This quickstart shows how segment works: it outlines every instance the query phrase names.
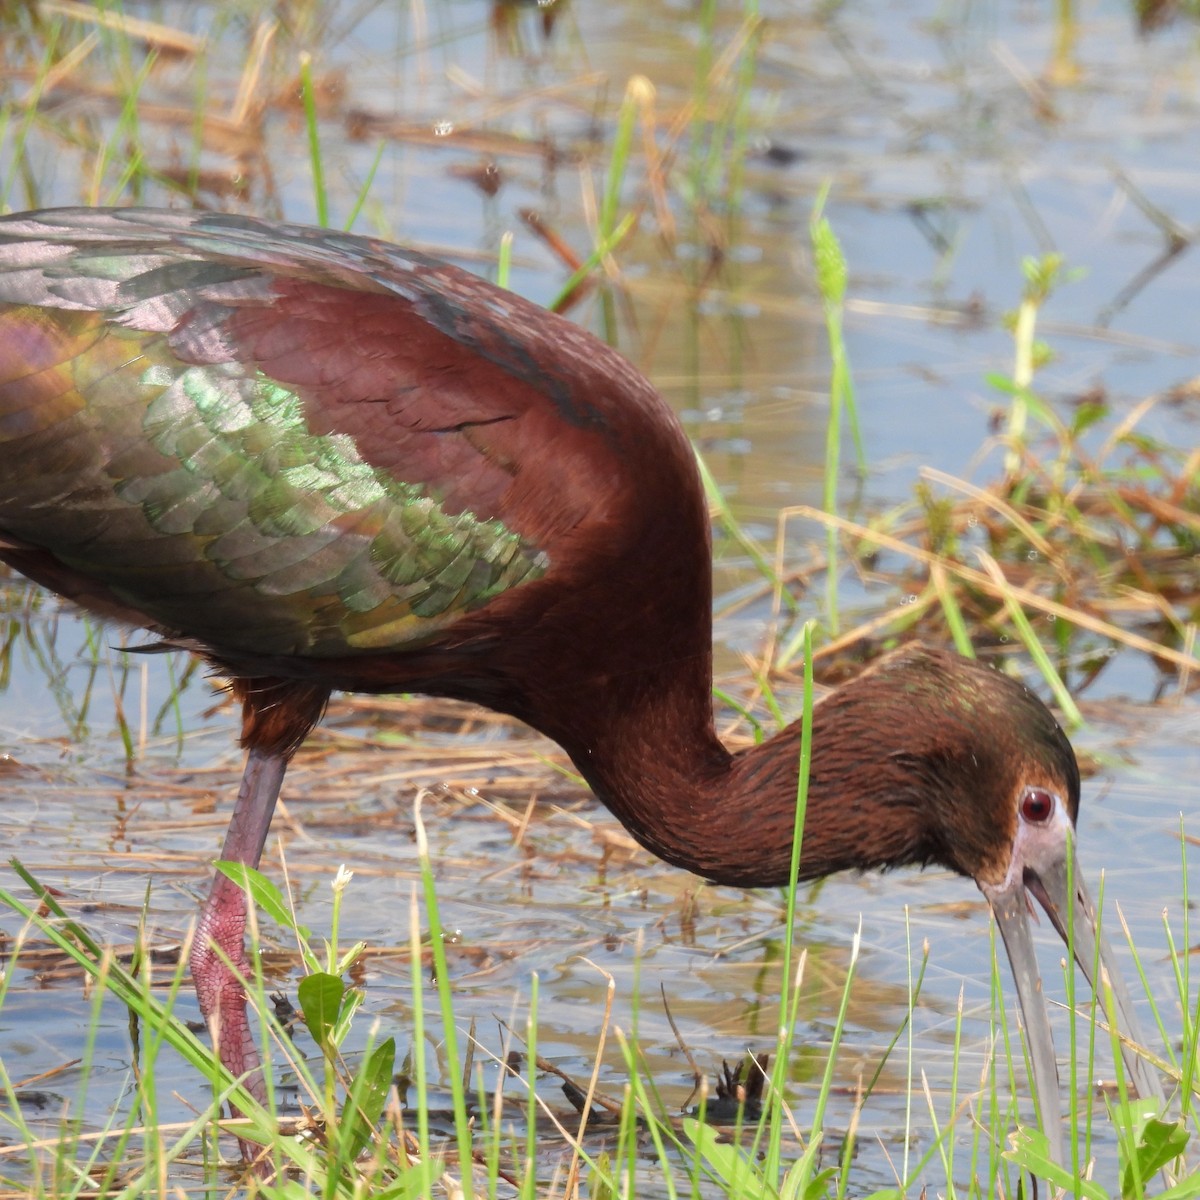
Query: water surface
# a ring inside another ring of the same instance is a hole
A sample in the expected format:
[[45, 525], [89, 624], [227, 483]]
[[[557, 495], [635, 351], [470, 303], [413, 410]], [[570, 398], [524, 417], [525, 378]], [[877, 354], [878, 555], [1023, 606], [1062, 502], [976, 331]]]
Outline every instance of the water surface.
[[[625, 291], [609, 331], [683, 416], [742, 522], [769, 543], [780, 506], [819, 503], [828, 362], [807, 234], [815, 193], [829, 182], [827, 210], [851, 264], [846, 329], [871, 473], [842, 485], [846, 510], [866, 516], [907, 500], [923, 466], [987, 484], [1003, 469], [989, 421], [1003, 399], [987, 376], [1011, 371], [1011, 339], [1002, 318], [1021, 296], [1020, 258], [1058, 251], [1078, 277], [1050, 296], [1039, 331], [1054, 351], [1037, 385], [1065, 417], [1081, 395], [1104, 393], [1116, 422], [1145, 397], [1190, 383], [1200, 372], [1192, 256], [1186, 251], [1134, 295], [1125, 290], [1163, 251], [1162, 216], [1188, 230], [1196, 221], [1200, 151], [1194, 32], [1183, 24], [1140, 38], [1122, 5], [1092, 5], [1077, 32], [1073, 83], [1048, 81], [1055, 34], [1040, 6], [854, 2], [829, 13], [783, 1], [764, 5], [758, 66], [745, 94], [745, 181], [730, 212], [730, 150], [677, 142], [669, 244], [636, 167], [624, 192], [645, 218], [618, 256]], [[705, 1068], [774, 1040], [781, 897], [711, 887], [629, 848], [617, 824], [546, 760], [553, 748], [505, 722], [398, 704], [385, 712], [340, 702], [291, 772], [276, 828], [301, 920], [319, 930], [329, 922], [329, 882], [342, 862], [355, 870], [342, 937], [368, 941], [367, 1008], [407, 1046], [406, 917], [416, 875], [411, 802], [423, 786], [445, 923], [461, 932], [454, 965], [458, 1013], [497, 1051], [504, 1043], [495, 1018], [522, 1020], [531, 971], [541, 977], [540, 1050], [569, 1073], [589, 1074], [607, 972], [616, 980], [615, 1023], [637, 1031], [667, 1103], [683, 1103], [691, 1077], [662, 1010], [660, 986], [688, 1043]], [[587, 218], [605, 161], [587, 149], [611, 133], [615, 104], [634, 71], [653, 80], [661, 129], [697, 101], [697, 63], [740, 37], [742, 9], [721, 4], [709, 39], [689, 5], [628, 0], [566, 6], [548, 37], [536, 12], [458, 0], [431, 6], [318, 5], [279, 33], [260, 91], [263, 124], [238, 156], [210, 141], [197, 155], [190, 124], [153, 117], [152, 103], [190, 107], [201, 75], [217, 115], [228, 113], [248, 55], [249, 29], [221, 5], [158, 5], [154, 18], [212, 39], [202, 74], [186, 59], [162, 62], [144, 85], [142, 135], [156, 169], [202, 170], [244, 193], [205, 200], [305, 222], [316, 216], [294, 74], [298, 49], [314, 49], [333, 222], [344, 221], [381, 145], [377, 172], [356, 228], [436, 249], [489, 273], [503, 232], [515, 233], [512, 287], [543, 303], [554, 299], [569, 272], [518, 217], [533, 206], [582, 254], [592, 245]], [[0, 592], [6, 625], [0, 739], [5, 752], [3, 828], [7, 850], [72, 899], [97, 937], [132, 943], [148, 885], [155, 943], [178, 944], [202, 895], [240, 771], [235, 714], [199, 671], [164, 710], [186, 662], [121, 657], [122, 634], [81, 625], [67, 608], [13, 579]], [[806, 1123], [856, 929], [864, 935], [831, 1128], [845, 1128], [860, 1073], [870, 1074], [904, 1013], [912, 959], [927, 940], [931, 961], [914, 1029], [914, 1067], [897, 1054], [861, 1126], [862, 1189], [892, 1181], [887, 1157], [902, 1162], [905, 1106], [925, 1075], [945, 1121], [959, 997], [964, 1011], [962, 1080], [973, 1087], [989, 1047], [990, 917], [968, 880], [910, 873], [829, 880], [805, 895], [799, 933], [810, 954], [792, 1101]], [[1190, 832], [1200, 776], [1200, 709], [1144, 658], [1123, 651], [1088, 693], [1077, 745], [1098, 767], [1087, 783], [1080, 829], [1084, 866], [1122, 906], [1172, 1037], [1180, 1026], [1164, 954], [1163, 915], [1182, 936], [1180, 816]], [[82, 69], [80, 91], [65, 84], [25, 133], [23, 168], [13, 120], [0, 144], [0, 182], [10, 207], [78, 202], [90, 185], [79, 138], [114, 135], [117, 102], [95, 108], [99, 74]], [[30, 968], [15, 981], [0, 1020], [4, 1064], [13, 1080], [31, 1079], [79, 1057], [90, 1004], [71, 975]], [[717, 536], [718, 664], [723, 682], [745, 689], [741, 654], [763, 644], [766, 600], [727, 612], [755, 579], [739, 547]], [[130, 1049], [122, 1013], [105, 1008], [89, 1101], [101, 1116], [129, 1087]], [[1198, 442], [1195, 396], [1150, 412], [1140, 428], [1179, 447]], [[898, 602], [896, 583], [846, 580], [849, 602], [865, 615]], [[1053, 934], [1041, 936], [1048, 993], [1064, 995]], [[77, 1086], [69, 1066], [44, 1084], [49, 1112]], [[504, 186], [489, 198], [464, 173], [497, 162]], [[600, 1085], [619, 1096], [625, 1067], [610, 1049]], [[603, 305], [591, 295], [571, 315], [605, 332]], [[10, 69], [0, 100], [26, 97], [31, 76]], [[799, 563], [822, 534], [798, 524], [791, 546]], [[12, 38], [8, 66], [36, 63], [39, 49]], [[136, 762], [128, 768], [114, 696], [133, 730]], [[701, 186], [713, 190], [707, 223], [683, 198]], [[713, 109], [730, 112], [730, 76], [711, 85]], [[182, 1069], [161, 1085], [186, 1097], [197, 1083]], [[167, 203], [167, 188], [149, 179], [139, 198]], [[263, 868], [280, 879], [285, 868], [274, 841]], [[395, 747], [363, 755], [382, 729]]]

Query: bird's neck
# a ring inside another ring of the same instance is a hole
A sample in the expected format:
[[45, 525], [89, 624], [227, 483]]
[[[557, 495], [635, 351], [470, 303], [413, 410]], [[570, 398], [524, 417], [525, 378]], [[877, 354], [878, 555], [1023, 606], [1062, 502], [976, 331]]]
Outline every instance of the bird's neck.
[[[778, 886], [789, 881], [799, 768], [800, 726], [796, 723], [762, 744], [732, 755], [716, 736], [712, 710], [708, 659], [687, 671], [677, 666], [657, 679], [643, 679], [639, 687], [599, 689], [589, 704], [573, 708], [571, 728], [539, 722], [562, 745], [598, 797], [642, 845], [660, 858], [716, 882], [740, 886]], [[848, 869], [865, 869], [928, 861], [920, 820], [904, 819], [903, 809], [919, 809], [922, 801], [888, 765], [888, 748], [870, 737], [848, 740], [840, 726], [842, 705], [818, 704], [814, 711], [814, 743], [799, 878], [813, 878]]]

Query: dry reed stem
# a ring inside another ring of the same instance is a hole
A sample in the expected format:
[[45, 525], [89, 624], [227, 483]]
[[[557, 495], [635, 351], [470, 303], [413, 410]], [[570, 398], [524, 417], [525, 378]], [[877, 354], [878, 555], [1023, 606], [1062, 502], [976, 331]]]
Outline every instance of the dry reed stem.
[[39, 0], [38, 11], [43, 15], [58, 15], [83, 23], [101, 26], [127, 37], [176, 54], [192, 57], [197, 55], [204, 49], [206, 39], [189, 34], [173, 27], [156, 22], [128, 16], [119, 11], [95, 5], [80, 3], [75, 0]]
[[954, 576], [1001, 600], [1009, 596], [1024, 607], [1058, 617], [1098, 635], [1189, 670], [1200, 668], [1200, 659], [1157, 643], [1093, 616], [1084, 610], [1063, 605], [1014, 584], [1000, 587], [987, 574], [908, 544], [882, 532], [808, 505], [799, 505], [785, 510], [789, 515], [809, 519], [835, 527], [864, 541], [877, 544], [930, 567], [939, 561]]

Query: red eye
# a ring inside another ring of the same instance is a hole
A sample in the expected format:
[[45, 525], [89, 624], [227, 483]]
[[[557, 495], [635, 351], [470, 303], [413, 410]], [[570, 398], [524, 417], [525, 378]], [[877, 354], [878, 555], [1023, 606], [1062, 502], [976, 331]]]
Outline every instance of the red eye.
[[1054, 795], [1045, 789], [1036, 787], [1029, 787], [1025, 790], [1021, 803], [1021, 815], [1025, 821], [1034, 824], [1042, 824], [1049, 820], [1053, 814], [1056, 800]]

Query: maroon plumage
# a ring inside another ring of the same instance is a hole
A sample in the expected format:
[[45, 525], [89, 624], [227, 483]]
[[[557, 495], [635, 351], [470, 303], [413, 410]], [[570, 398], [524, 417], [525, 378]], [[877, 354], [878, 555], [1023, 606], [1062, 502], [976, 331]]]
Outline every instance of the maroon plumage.
[[[62, 210], [0, 219], [0, 559], [102, 615], [149, 627], [165, 642], [197, 651], [230, 676], [243, 705], [247, 767], [222, 857], [257, 864], [288, 760], [321, 714], [331, 689], [417, 691], [477, 702], [525, 721], [560, 743], [600, 798], [642, 844], [668, 861], [725, 884], [787, 884], [799, 757], [795, 727], [738, 756], [716, 738], [711, 707], [711, 593], [708, 514], [692, 451], [674, 415], [629, 363], [577, 327], [458, 269], [375, 240], [236, 217], [133, 210]], [[1066, 892], [1064, 868], [1079, 801], [1079, 776], [1069, 744], [1043, 704], [1019, 682], [953, 655], [917, 647], [886, 660], [818, 705], [801, 876], [936, 862], [976, 879], [1005, 933], [1031, 1035], [1044, 1117], [1058, 1145], [1053, 1054], [1024, 918], [1026, 878], [1065, 937], [1064, 912], [1076, 909], [1076, 934], [1093, 919], [1084, 891]], [[221, 964], [220, 952], [244, 970], [245, 897], [220, 877], [201, 918], [192, 964], [202, 1007], [230, 1069], [261, 1089], [240, 979]], [[1136, 1056], [1130, 1066], [1143, 1091], [1158, 1086]]]

